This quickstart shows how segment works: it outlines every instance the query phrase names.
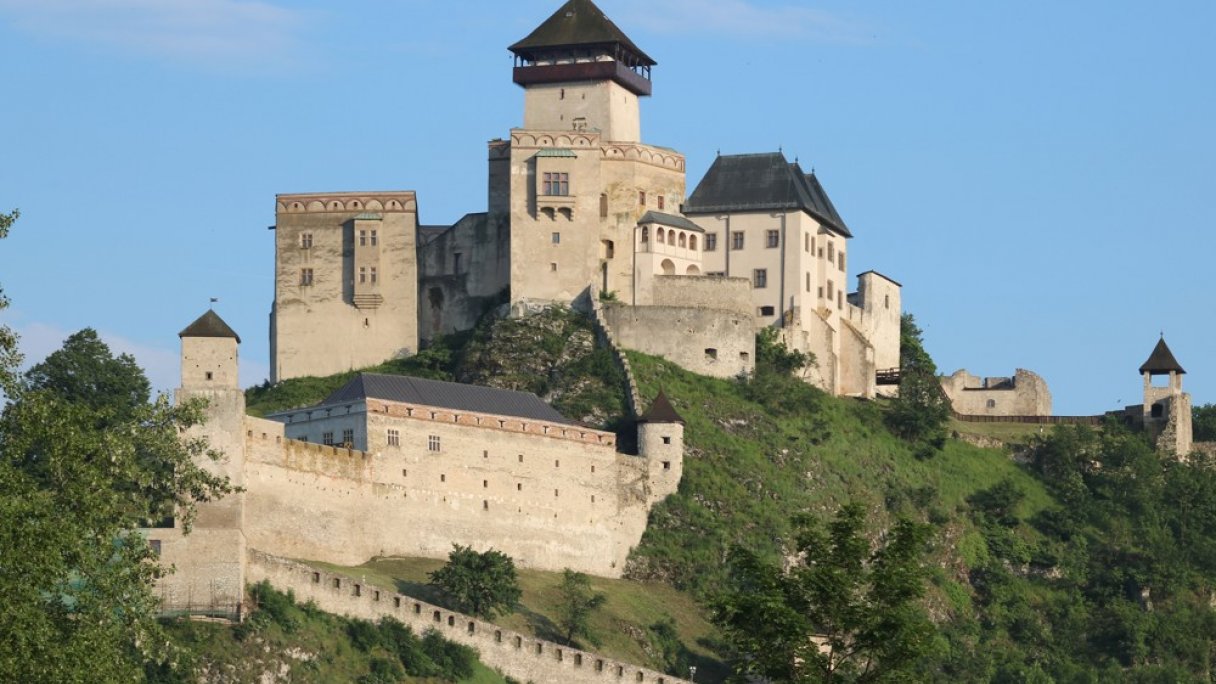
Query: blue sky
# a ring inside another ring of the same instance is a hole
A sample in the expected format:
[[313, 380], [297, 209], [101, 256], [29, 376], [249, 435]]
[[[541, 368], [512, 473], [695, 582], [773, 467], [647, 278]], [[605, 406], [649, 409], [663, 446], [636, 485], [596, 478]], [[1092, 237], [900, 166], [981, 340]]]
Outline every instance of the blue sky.
[[[1216, 183], [1216, 4], [1206, 0], [1168, 3], [1024, 0], [1018, 3], [747, 0], [601, 0], [600, 5], [656, 61], [654, 97], [643, 104], [643, 138], [687, 154], [690, 193], [716, 154], [783, 150], [817, 172], [853, 232], [850, 267], [881, 271], [904, 283], [904, 302], [925, 330], [927, 345], [943, 373], [964, 367], [979, 375], [1007, 375], [1020, 366], [1040, 372], [1052, 386], [1057, 414], [1086, 414], [1140, 401], [1139, 367], [1162, 331], [1187, 371], [1186, 385], [1197, 403], [1216, 402], [1212, 200]], [[558, 8], [559, 0], [503, 2], [236, 0], [0, 0], [0, 210], [20, 208], [23, 216], [0, 248], [0, 283], [14, 301], [3, 320], [21, 332], [31, 361], [41, 357], [77, 328], [94, 326], [116, 347], [136, 354], [160, 389], [177, 380], [177, 332], [220, 297], [217, 310], [241, 335], [245, 385], [266, 376], [275, 192], [411, 188], [419, 193], [422, 222], [447, 223], [485, 207], [485, 142], [522, 123], [522, 93], [510, 80], [509, 46]]]

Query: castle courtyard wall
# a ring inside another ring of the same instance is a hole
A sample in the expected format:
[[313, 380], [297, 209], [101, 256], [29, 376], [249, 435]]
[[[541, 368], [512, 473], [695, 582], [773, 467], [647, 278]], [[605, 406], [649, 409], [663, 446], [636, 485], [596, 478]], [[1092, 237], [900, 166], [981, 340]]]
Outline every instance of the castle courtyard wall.
[[604, 314], [620, 345], [626, 348], [661, 357], [693, 372], [714, 377], [727, 378], [752, 373], [755, 362], [755, 332], [751, 315], [719, 309], [669, 306], [631, 306], [607, 301], [604, 307]]

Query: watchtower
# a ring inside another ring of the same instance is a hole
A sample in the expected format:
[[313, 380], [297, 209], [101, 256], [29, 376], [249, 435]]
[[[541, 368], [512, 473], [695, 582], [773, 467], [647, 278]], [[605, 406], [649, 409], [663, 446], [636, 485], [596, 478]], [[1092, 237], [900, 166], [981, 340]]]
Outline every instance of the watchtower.
[[684, 421], [671, 404], [664, 392], [660, 391], [649, 408], [637, 421], [639, 452], [647, 461], [648, 482], [651, 502], [657, 502], [675, 492], [682, 477]]
[[[1190, 395], [1182, 391], [1182, 376], [1185, 372], [1166, 343], [1163, 334], [1154, 350], [1139, 370], [1143, 377], [1144, 399], [1142, 408], [1145, 428], [1157, 436], [1157, 445], [1159, 449], [1171, 451], [1181, 458], [1187, 457], [1191, 450], [1193, 437], [1192, 430], [1192, 416]], [[1164, 376], [1168, 378], [1164, 385], [1154, 384], [1154, 378]]]
[[524, 128], [534, 130], [598, 130], [605, 140], [621, 142], [640, 141], [639, 97], [651, 95], [650, 69], [657, 63], [638, 47], [590, 0], [570, 0], [529, 35], [508, 48], [515, 56], [513, 81], [526, 89]]

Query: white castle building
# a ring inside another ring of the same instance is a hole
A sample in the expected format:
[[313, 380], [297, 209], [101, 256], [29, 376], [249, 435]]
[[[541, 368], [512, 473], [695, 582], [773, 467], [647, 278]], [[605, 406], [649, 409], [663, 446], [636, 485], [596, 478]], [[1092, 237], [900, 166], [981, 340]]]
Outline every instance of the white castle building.
[[687, 195], [683, 154], [642, 140], [639, 100], [652, 94], [651, 69], [657, 64], [589, 0], [570, 0], [528, 36], [509, 47], [516, 59], [512, 78], [524, 91], [523, 124], [489, 143], [486, 210], [467, 215], [451, 226], [420, 226], [414, 192], [344, 192], [278, 195], [276, 209], [275, 297], [271, 317], [271, 381], [357, 369], [413, 353], [438, 335], [471, 328], [487, 311], [505, 303], [517, 314], [554, 304], [584, 306], [589, 298], [605, 297], [604, 316], [624, 346], [665, 357], [693, 371], [723, 377], [750, 372], [754, 363], [754, 333], [759, 327], [775, 326], [788, 346], [816, 355], [808, 379], [834, 394], [874, 397], [880, 373], [899, 369], [900, 284], [872, 270], [860, 274], [856, 291], [848, 293], [851, 233], [817, 178], [777, 153], [719, 156], [691, 195]]

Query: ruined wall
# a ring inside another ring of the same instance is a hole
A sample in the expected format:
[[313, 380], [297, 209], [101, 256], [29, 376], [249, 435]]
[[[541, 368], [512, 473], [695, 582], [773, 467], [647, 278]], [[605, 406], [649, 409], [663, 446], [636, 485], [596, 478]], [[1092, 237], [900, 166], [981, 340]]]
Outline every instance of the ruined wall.
[[726, 378], [752, 373], [755, 361], [755, 334], [752, 315], [719, 309], [669, 306], [632, 306], [609, 302], [604, 305], [604, 314], [619, 343], [627, 348], [662, 357], [690, 371], [710, 376]]
[[[287, 440], [282, 423], [251, 418], [247, 422], [246, 535], [251, 547], [279, 555], [355, 565], [377, 555], [414, 555], [445, 559], [453, 543], [503, 550], [523, 566], [556, 571], [566, 567], [600, 576], [619, 577], [629, 552], [644, 532], [650, 502], [647, 459], [615, 452], [615, 435], [578, 427], [527, 422], [517, 418], [469, 415], [370, 401], [366, 415], [368, 452]], [[360, 420], [357, 414], [332, 417], [329, 421]], [[396, 430], [395, 444], [389, 444], [389, 430]]]
[[418, 248], [419, 278], [418, 324], [420, 340], [429, 341], [440, 335], [472, 328], [486, 310], [497, 302], [509, 284], [510, 235], [506, 223], [501, 216], [491, 216], [483, 213], [466, 215], [451, 228]]
[[982, 378], [972, 375], [965, 370], [959, 370], [950, 376], [941, 378], [941, 384], [956, 413], [967, 415], [996, 416], [1048, 416], [1052, 414], [1052, 399], [1046, 381], [1040, 376], [1028, 370], [1018, 369], [1013, 377]]
[[591, 653], [526, 636], [475, 618], [438, 607], [410, 597], [370, 586], [360, 578], [320, 570], [255, 550], [248, 552], [250, 582], [268, 581], [280, 591], [292, 590], [299, 602], [312, 601], [324, 611], [373, 621], [385, 616], [396, 618], [419, 634], [433, 628], [446, 638], [476, 649], [482, 662], [519, 681], [572, 684], [607, 682], [644, 682], [650, 684], [679, 684], [685, 680]]

